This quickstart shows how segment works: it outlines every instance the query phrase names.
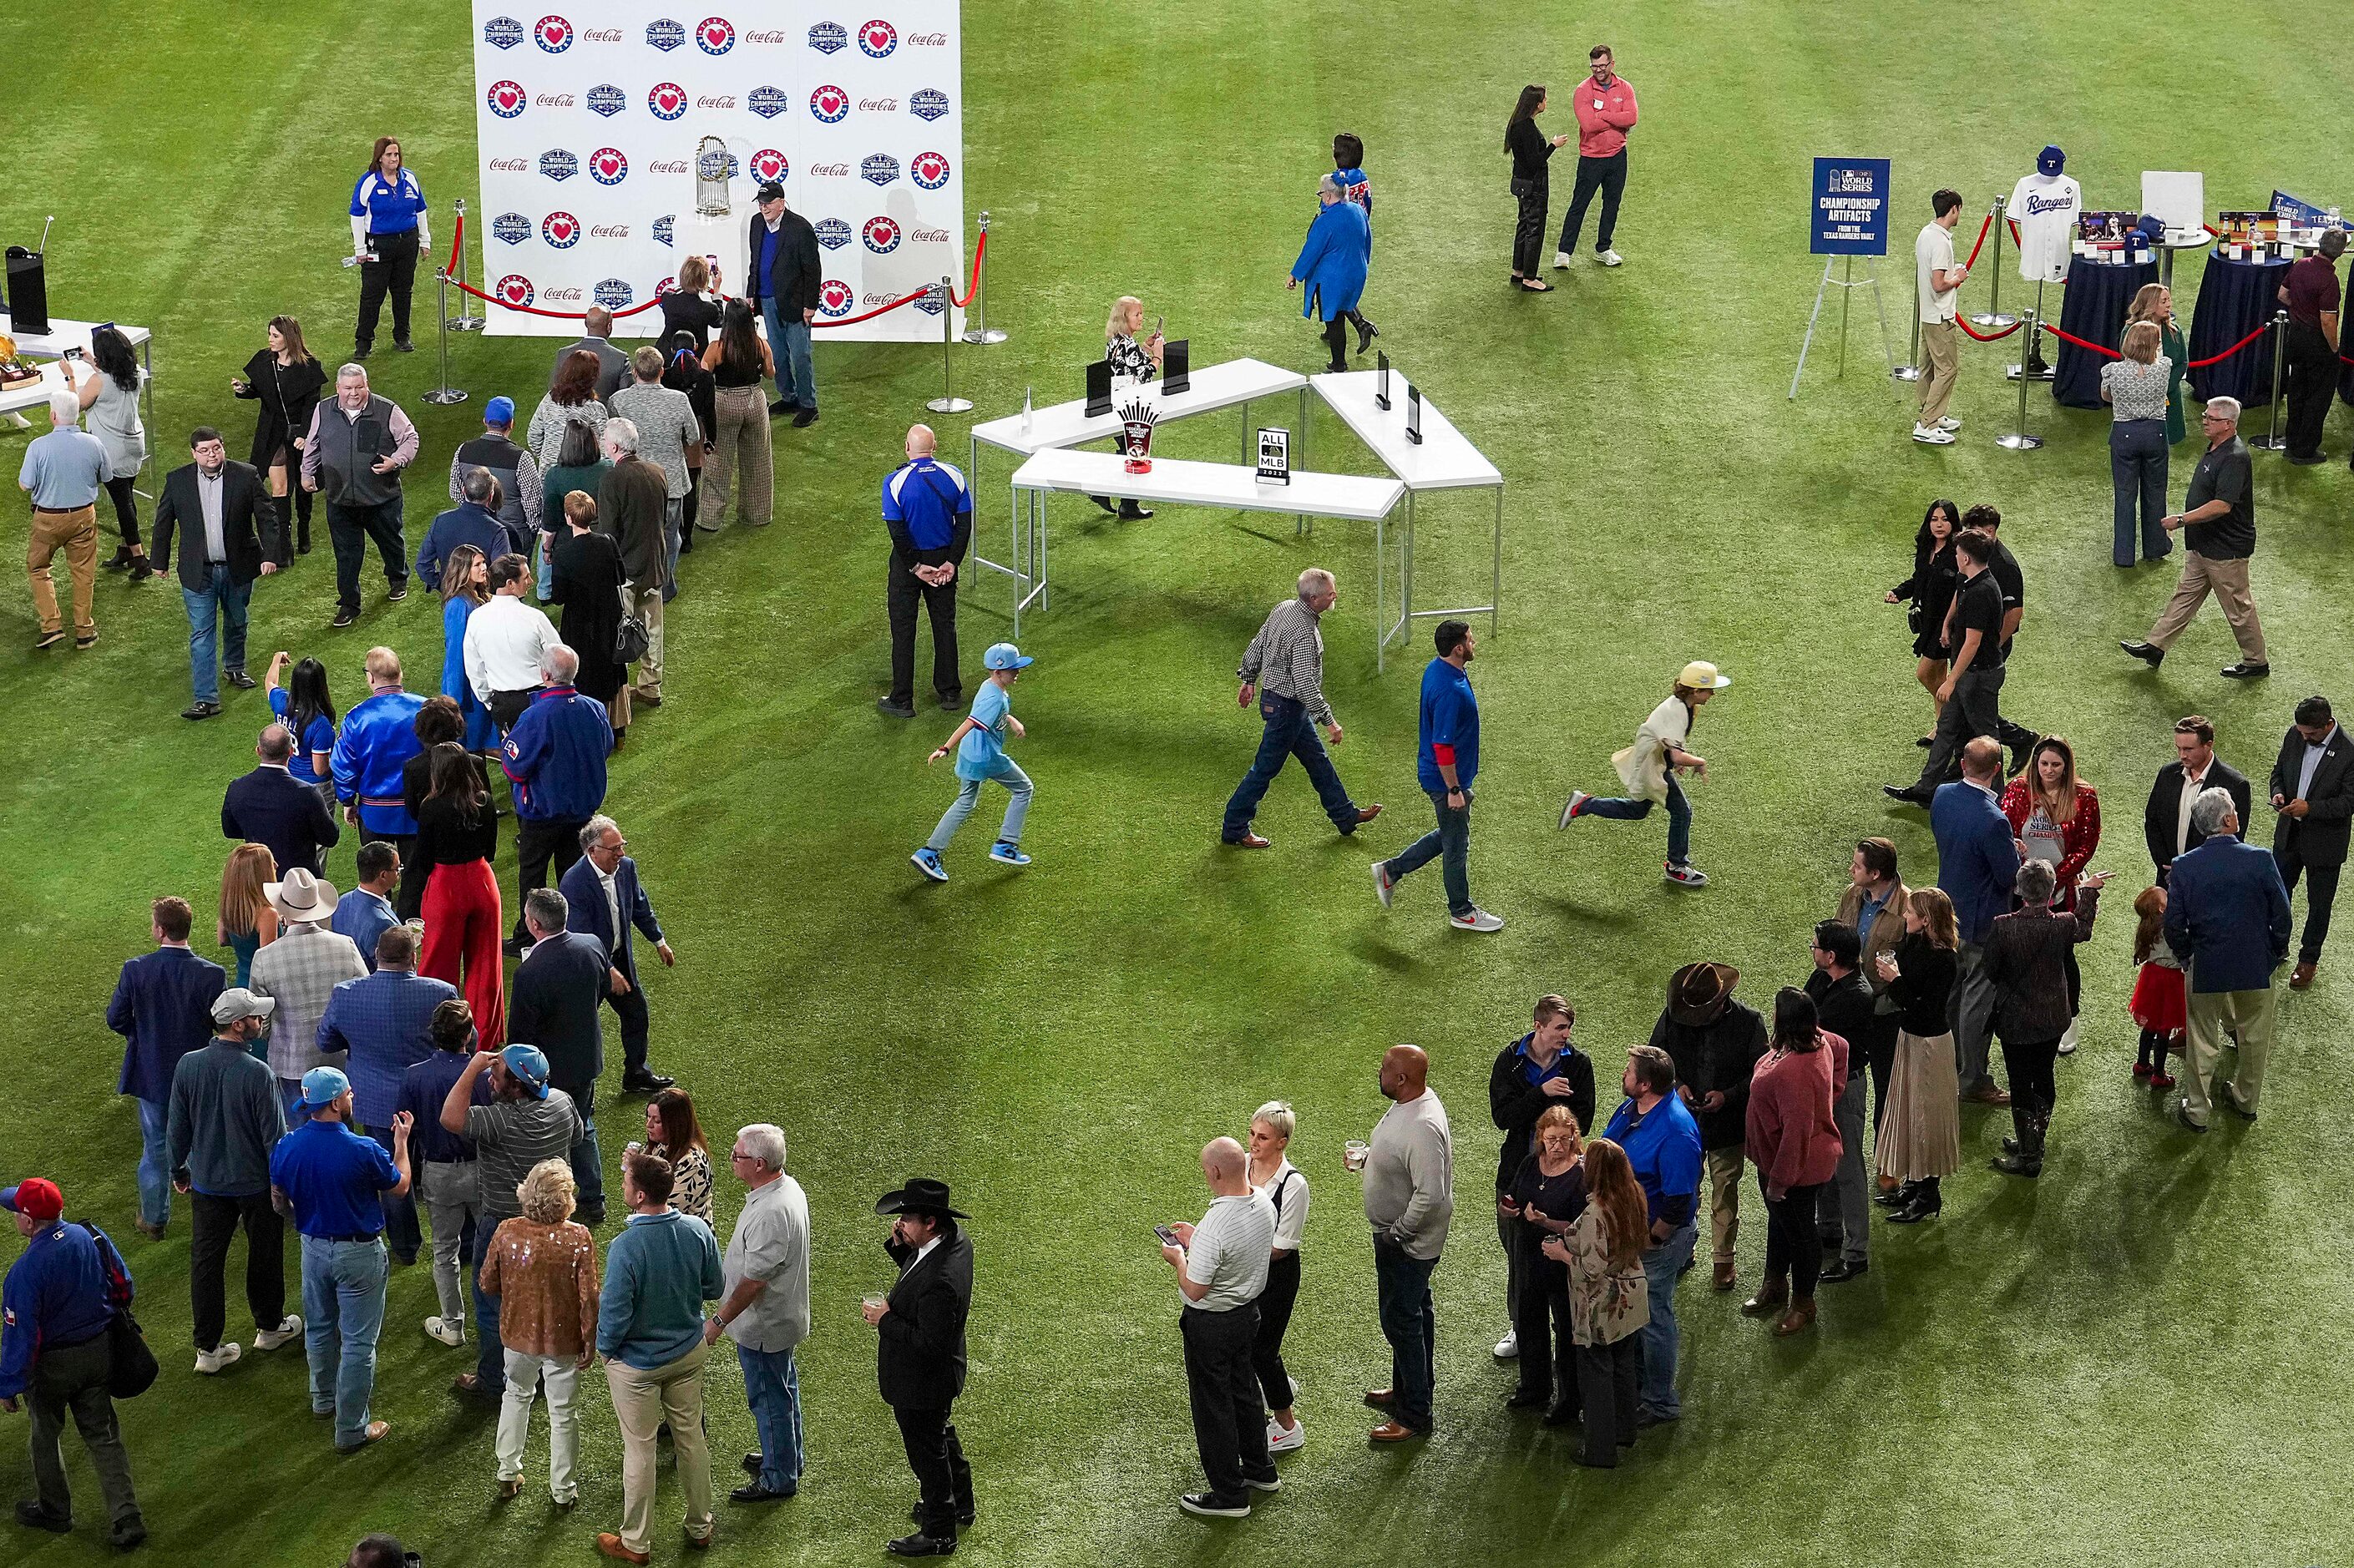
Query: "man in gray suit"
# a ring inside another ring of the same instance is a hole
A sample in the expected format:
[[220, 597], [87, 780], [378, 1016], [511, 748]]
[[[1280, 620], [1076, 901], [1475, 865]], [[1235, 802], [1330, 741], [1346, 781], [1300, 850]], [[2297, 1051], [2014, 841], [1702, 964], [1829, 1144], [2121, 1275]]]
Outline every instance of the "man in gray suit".
[[614, 324], [611, 313], [601, 306], [591, 306], [583, 316], [585, 336], [557, 351], [551, 370], [551, 387], [566, 359], [574, 352], [586, 351], [595, 354], [601, 364], [597, 388], [599, 398], [610, 407], [612, 395], [629, 380], [629, 356], [609, 340]]

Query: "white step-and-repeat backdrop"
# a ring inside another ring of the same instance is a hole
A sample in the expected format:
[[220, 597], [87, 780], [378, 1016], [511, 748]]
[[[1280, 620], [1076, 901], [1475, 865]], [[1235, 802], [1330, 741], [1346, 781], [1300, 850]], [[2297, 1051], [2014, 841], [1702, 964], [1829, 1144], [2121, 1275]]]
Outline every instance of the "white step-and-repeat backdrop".
[[[966, 290], [960, 0], [857, 0], [859, 10], [801, 0], [735, 0], [726, 11], [665, 9], [659, 0], [560, 0], [562, 13], [509, 9], [493, 0], [474, 0], [481, 207], [468, 216], [483, 290], [508, 302], [576, 313], [598, 303], [618, 313], [669, 287], [687, 254], [717, 257], [721, 292], [741, 292], [747, 235], [758, 184], [775, 178], [818, 232], [826, 281], [818, 321], [847, 319], [949, 275]], [[942, 330], [937, 306], [928, 301], [821, 335], [887, 341], [935, 340]], [[722, 220], [697, 216], [695, 158], [700, 141], [715, 134], [726, 142], [731, 214]], [[489, 332], [574, 337], [577, 323], [489, 307]], [[620, 323], [615, 336], [651, 336], [661, 318], [651, 310]]]

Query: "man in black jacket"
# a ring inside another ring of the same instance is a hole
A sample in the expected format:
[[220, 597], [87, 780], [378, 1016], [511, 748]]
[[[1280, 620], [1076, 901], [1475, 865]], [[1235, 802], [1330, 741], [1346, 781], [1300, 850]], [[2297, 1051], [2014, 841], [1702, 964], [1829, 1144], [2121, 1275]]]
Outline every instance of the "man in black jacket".
[[[1491, 1119], [1504, 1133], [1496, 1181], [1499, 1199], [1506, 1193], [1533, 1146], [1533, 1131], [1538, 1119], [1553, 1106], [1567, 1105], [1575, 1117], [1581, 1139], [1589, 1132], [1596, 1107], [1596, 1084], [1592, 1060], [1569, 1042], [1575, 1014], [1564, 997], [1548, 993], [1535, 1002], [1532, 1031], [1500, 1052], [1491, 1069], [1490, 1090]], [[1498, 1226], [1507, 1262], [1507, 1322], [1515, 1323], [1522, 1287], [1520, 1252], [1515, 1233], [1520, 1223], [1499, 1214]], [[1510, 1329], [1494, 1349], [1498, 1359], [1511, 1359], [1520, 1354], [1516, 1333]]]
[[1710, 1187], [1713, 1288], [1725, 1292], [1734, 1286], [1739, 1192], [1745, 1166], [1745, 1111], [1752, 1073], [1767, 1050], [1767, 1033], [1761, 1015], [1731, 997], [1740, 972], [1730, 965], [1703, 961], [1683, 966], [1670, 978], [1667, 1002], [1648, 1044], [1669, 1054], [1676, 1068], [1677, 1090], [1698, 1123]]
[[[282, 520], [267, 498], [258, 471], [250, 465], [228, 460], [223, 436], [212, 427], [199, 427], [191, 433], [193, 461], [166, 475], [154, 522], [154, 571], [169, 567], [175, 526], [186, 528], [178, 572], [188, 619], [194, 700], [181, 716], [195, 721], [220, 714], [218, 682], [223, 677], [241, 690], [257, 684], [245, 670], [250, 586], [258, 577], [273, 574], [285, 556]], [[216, 644], [222, 645], [217, 670]]]
[[2173, 859], [2203, 842], [2205, 836], [2191, 821], [2190, 804], [2203, 788], [2224, 788], [2233, 800], [2240, 826], [2232, 834], [2244, 840], [2251, 794], [2248, 779], [2214, 756], [2214, 726], [2204, 715], [2190, 715], [2173, 726], [2178, 760], [2159, 769], [2144, 813], [2146, 840], [2159, 885], [2165, 885]]
[[601, 944], [595, 938], [567, 930], [567, 900], [553, 888], [541, 887], [526, 894], [523, 916], [533, 945], [514, 973], [507, 1001], [507, 1034], [510, 1041], [536, 1046], [549, 1061], [549, 1084], [569, 1095], [579, 1111], [579, 1132], [568, 1153], [577, 1186], [580, 1223], [599, 1224], [606, 1209], [594, 1116], [594, 1094], [602, 1068], [601, 1008], [616, 974]]
[[779, 397], [769, 408], [771, 418], [792, 412], [794, 428], [804, 428], [819, 418], [811, 359], [810, 328], [821, 299], [822, 265], [814, 229], [806, 219], [788, 208], [781, 183], [771, 181], [759, 187], [757, 214], [748, 224], [748, 302], [760, 313], [774, 359]]
[[886, 1542], [887, 1551], [897, 1556], [949, 1555], [956, 1550], [956, 1527], [972, 1523], [975, 1512], [970, 1473], [951, 1419], [953, 1402], [963, 1390], [967, 1371], [965, 1330], [972, 1290], [972, 1248], [955, 1222], [970, 1217], [952, 1208], [948, 1183], [918, 1177], [877, 1202], [876, 1214], [896, 1216], [885, 1248], [900, 1268], [899, 1279], [884, 1299], [869, 1297], [861, 1308], [866, 1321], [878, 1331], [878, 1378], [881, 1396], [892, 1407], [921, 1496], [912, 1514], [917, 1531]]
[[2354, 755], [2326, 698], [2314, 694], [2297, 704], [2294, 726], [2285, 736], [2269, 782], [2270, 801], [2277, 815], [2273, 852], [2285, 885], [2293, 896], [2302, 873], [2308, 876], [2308, 909], [2289, 987], [2299, 991], [2311, 986], [2328, 930], [2338, 876], [2349, 850], [2349, 817], [2354, 817]]
[[1871, 1182], [1862, 1145], [1870, 1062], [1885, 1060], [1893, 1050], [1895, 1012], [1878, 1013], [1878, 1000], [1861, 969], [1861, 941], [1853, 928], [1834, 920], [1819, 923], [1814, 929], [1811, 956], [1815, 968], [1805, 981], [1805, 992], [1816, 1002], [1820, 1028], [1848, 1042], [1849, 1079], [1833, 1109], [1843, 1149], [1834, 1180], [1819, 1189], [1816, 1224], [1826, 1246], [1838, 1246], [1838, 1256], [1820, 1270], [1822, 1283], [1838, 1283], [1867, 1272]]
[[292, 778], [289, 766], [293, 743], [291, 730], [275, 722], [262, 729], [256, 749], [259, 766], [228, 784], [222, 805], [221, 824], [225, 839], [263, 844], [270, 850], [280, 874], [298, 867], [315, 874], [323, 870], [323, 851], [339, 842], [341, 829], [316, 788]]

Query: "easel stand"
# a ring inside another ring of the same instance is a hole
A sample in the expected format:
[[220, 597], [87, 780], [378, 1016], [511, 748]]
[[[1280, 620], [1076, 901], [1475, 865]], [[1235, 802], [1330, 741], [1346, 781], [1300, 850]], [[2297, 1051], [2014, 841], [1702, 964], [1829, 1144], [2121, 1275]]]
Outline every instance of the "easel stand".
[[1893, 367], [1890, 374], [1893, 380], [1902, 383], [1916, 383], [1920, 376], [1920, 321], [1918, 313], [1918, 286], [1916, 278], [1914, 291], [1914, 307], [1912, 313], [1912, 330], [1909, 357], [1905, 364]]
[[[1879, 323], [1884, 358], [1893, 379], [1912, 379], [1898, 370], [1888, 336], [1888, 330], [1874, 257], [1865, 256], [1866, 277], [1859, 281], [1853, 278], [1853, 255], [1827, 258], [1787, 397], [1795, 400], [1828, 289], [1834, 287], [1842, 289], [1837, 376], [1843, 378], [1848, 323], [1851, 295], [1845, 291], [1865, 287], [1871, 290]], [[1844, 262], [1840, 277], [1834, 278], [1835, 263]]]
[[2006, 378], [2016, 381], [2023, 376], [2036, 381], [2049, 383], [2055, 378], [2056, 371], [2043, 357], [2041, 345], [2042, 323], [2045, 319], [2043, 309], [2044, 280], [2038, 279], [2035, 309], [2028, 317], [2027, 344], [2023, 364], [2013, 364], [2006, 367]]

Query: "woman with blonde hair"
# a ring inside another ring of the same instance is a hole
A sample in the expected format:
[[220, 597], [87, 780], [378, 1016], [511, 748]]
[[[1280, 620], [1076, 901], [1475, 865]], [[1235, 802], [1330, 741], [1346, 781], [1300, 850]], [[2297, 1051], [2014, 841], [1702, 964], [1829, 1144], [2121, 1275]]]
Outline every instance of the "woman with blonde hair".
[[2122, 568], [2134, 566], [2136, 514], [2137, 502], [2142, 559], [2159, 560], [2170, 552], [2171, 543], [2165, 526], [2169, 452], [2167, 432], [2173, 362], [2162, 352], [2163, 332], [2154, 321], [2136, 321], [2124, 333], [2121, 357], [2104, 364], [2101, 370], [2101, 399], [2112, 405], [2113, 563]]
[[[1123, 295], [1114, 302], [1108, 315], [1106, 329], [1106, 358], [1116, 384], [1122, 377], [1137, 383], [1149, 383], [1158, 379], [1163, 361], [1164, 344], [1163, 334], [1158, 327], [1140, 344], [1138, 334], [1143, 331], [1144, 307], [1140, 298]], [[1107, 495], [1089, 496], [1100, 507], [1125, 521], [1150, 518], [1153, 513], [1131, 499], [1116, 499]], [[1119, 438], [1114, 439], [1113, 449], [1119, 450]]]
[[1615, 1467], [1617, 1448], [1635, 1445], [1638, 1434], [1638, 1385], [1641, 1364], [1642, 1331], [1649, 1319], [1649, 1287], [1641, 1259], [1650, 1231], [1646, 1196], [1621, 1146], [1604, 1137], [1585, 1147], [1583, 1164], [1589, 1202], [1564, 1234], [1544, 1242], [1546, 1256], [1564, 1266], [1585, 1436], [1577, 1462], [1592, 1467]]
[[1874, 1142], [1877, 1174], [1900, 1184], [1872, 1200], [1890, 1210], [1894, 1223], [1914, 1224], [1940, 1213], [1939, 1181], [1959, 1168], [1958, 1077], [1948, 1006], [1958, 972], [1957, 919], [1947, 894], [1928, 886], [1912, 891], [1903, 910], [1906, 933], [1894, 950], [1878, 957], [1876, 970], [1896, 1009], [1899, 1031], [1884, 1113]]
[[1691, 810], [1676, 775], [1685, 773], [1705, 780], [1709, 764], [1686, 745], [1699, 709], [1733, 681], [1710, 662], [1694, 661], [1685, 665], [1672, 684], [1670, 695], [1658, 705], [1639, 728], [1633, 745], [1615, 754], [1611, 759], [1629, 794], [1628, 798], [1598, 798], [1583, 789], [1574, 789], [1556, 823], [1564, 830], [1574, 819], [1588, 815], [1620, 821], [1637, 821], [1648, 816], [1655, 804], [1664, 804], [1669, 819], [1668, 854], [1663, 872], [1667, 880], [1682, 886], [1703, 887], [1710, 879], [1689, 862]]
[[677, 287], [661, 294], [657, 302], [663, 323], [658, 341], [667, 345], [674, 334], [684, 332], [693, 336], [695, 351], [698, 353], [708, 344], [710, 334], [720, 325], [721, 313], [719, 302], [711, 296], [712, 281], [708, 265], [703, 256], [691, 254], [683, 260], [677, 274]]
[[1506, 1402], [1512, 1408], [1544, 1406], [1546, 1425], [1562, 1425], [1577, 1419], [1578, 1406], [1574, 1330], [1566, 1268], [1543, 1252], [1543, 1243], [1566, 1234], [1589, 1202], [1577, 1114], [1566, 1104], [1555, 1104], [1536, 1118], [1532, 1150], [1522, 1160], [1509, 1189], [1498, 1199], [1499, 1217], [1514, 1222], [1520, 1255], [1520, 1295], [1514, 1305], [1514, 1337], [1518, 1349], [1519, 1383]]
[[469, 753], [482, 757], [500, 749], [496, 724], [467, 679], [464, 658], [464, 634], [472, 612], [489, 599], [488, 561], [480, 546], [462, 543], [451, 550], [439, 588], [441, 598], [444, 653], [440, 692], [457, 704], [465, 725], [462, 745]]
[[[217, 933], [218, 944], [237, 955], [232, 986], [244, 987], [249, 985], [252, 959], [259, 948], [274, 941], [279, 932], [279, 920], [262, 888], [279, 878], [273, 853], [265, 845], [246, 842], [232, 852], [225, 864], [220, 885]], [[260, 1038], [253, 1042], [254, 1054], [266, 1060], [266, 1044]]]
[[588, 1228], [571, 1220], [577, 1190], [567, 1162], [550, 1159], [534, 1166], [515, 1190], [522, 1213], [501, 1223], [482, 1251], [478, 1290], [499, 1303], [498, 1330], [504, 1350], [505, 1382], [496, 1432], [497, 1497], [511, 1500], [523, 1491], [522, 1467], [533, 1402], [544, 1388], [547, 1401], [550, 1430], [549, 1492], [557, 1506], [569, 1508], [578, 1502], [576, 1408], [578, 1375], [593, 1362], [600, 1288], [596, 1245]]
[[1300, 1281], [1299, 1248], [1310, 1201], [1308, 1181], [1288, 1160], [1288, 1145], [1296, 1130], [1297, 1116], [1288, 1103], [1275, 1099], [1255, 1111], [1248, 1128], [1246, 1177], [1253, 1195], [1267, 1197], [1277, 1213], [1267, 1282], [1257, 1303], [1259, 1316], [1253, 1352], [1254, 1366], [1270, 1417], [1267, 1436], [1270, 1453], [1290, 1452], [1304, 1446], [1304, 1429], [1293, 1411], [1298, 1384], [1289, 1375], [1281, 1356], [1281, 1345], [1294, 1309]]
[[2170, 289], [2166, 284], [2155, 282], [2144, 285], [2134, 297], [2127, 314], [2127, 326], [2146, 321], [2158, 324], [2161, 332], [2160, 352], [2169, 361], [2168, 398], [2166, 418], [2166, 440], [2169, 448], [2184, 441], [2188, 429], [2183, 387], [2189, 358], [2187, 339], [2172, 311]]

